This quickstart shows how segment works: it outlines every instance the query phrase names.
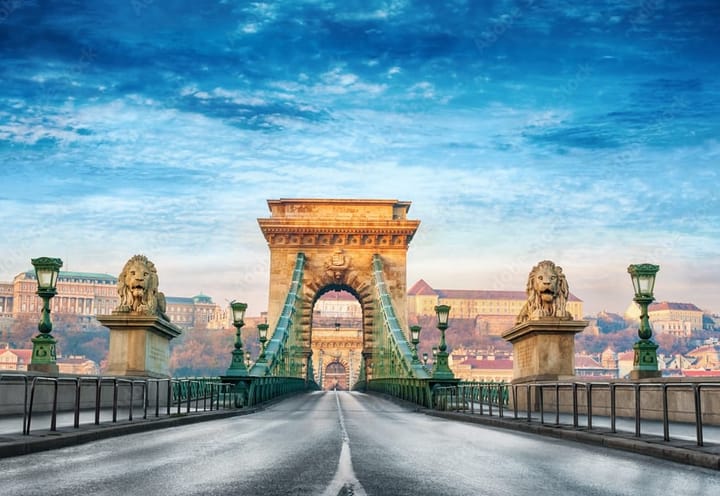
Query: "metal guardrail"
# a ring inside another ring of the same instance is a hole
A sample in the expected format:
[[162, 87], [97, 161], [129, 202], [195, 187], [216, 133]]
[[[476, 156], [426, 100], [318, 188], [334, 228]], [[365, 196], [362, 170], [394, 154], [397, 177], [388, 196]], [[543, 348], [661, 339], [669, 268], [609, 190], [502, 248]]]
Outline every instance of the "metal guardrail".
[[[450, 410], [474, 414], [504, 417], [507, 411], [512, 409], [512, 419], [569, 427], [577, 430], [607, 432], [608, 428], [598, 428], [593, 425], [593, 419], [602, 418], [609, 421], [609, 433], [618, 434], [617, 423], [619, 419], [634, 421], [634, 436], [640, 438], [643, 434], [641, 427], [643, 420], [660, 420], [662, 424], [664, 442], [671, 442], [670, 425], [676, 421], [671, 421], [671, 416], [676, 413], [669, 408], [669, 391], [685, 390], [693, 396], [691, 414], [695, 435], [695, 443], [700, 447], [704, 446], [704, 415], [714, 413], [703, 408], [708, 394], [720, 393], [720, 383], [715, 382], [551, 382], [520, 384], [490, 383], [465, 383], [454, 386], [437, 387], [433, 391], [433, 409]], [[625, 409], [632, 409], [633, 415], [618, 415], [618, 392], [622, 390], [631, 390], [633, 394], [632, 404], [625, 405]], [[650, 393], [661, 394], [660, 419], [653, 416], [657, 408], [643, 407], [643, 401]], [[608, 404], [603, 404], [602, 408], [609, 411], [608, 415], [596, 414], [596, 394], [603, 392], [609, 396]], [[564, 391], [569, 399], [561, 408], [561, 395]], [[581, 426], [580, 415], [585, 415], [586, 423]], [[554, 408], [549, 412], [546, 403], [554, 403]], [[554, 414], [553, 421], [546, 418], [550, 414]]]
[[[541, 383], [512, 386], [512, 390], [515, 418], [518, 418], [518, 391], [525, 389], [525, 412], [527, 421], [532, 421], [532, 391], [536, 393], [537, 402], [535, 403], [540, 414], [540, 422], [545, 424], [545, 390], [549, 389], [553, 390], [556, 405], [554, 425], [560, 425], [560, 406], [559, 395], [562, 390], [570, 390], [572, 399], [572, 428], [593, 431], [593, 417], [598, 417], [593, 410], [593, 391], [606, 390], [610, 394], [609, 407], [610, 433], [617, 433], [617, 420], [622, 417], [617, 414], [617, 391], [621, 389], [629, 389], [633, 391], [633, 403], [634, 437], [642, 437], [641, 420], [650, 419], [642, 407], [643, 392], [660, 391], [662, 396], [662, 412], [663, 440], [667, 442], [671, 441], [670, 430], [670, 412], [668, 404], [668, 392], [673, 389], [682, 389], [693, 392], [692, 414], [695, 431], [695, 439], [697, 446], [704, 447], [703, 431], [704, 427], [703, 414], [703, 391], [720, 391], [720, 383], [694, 382], [690, 383], [674, 382], [667, 383], [663, 382], [558, 382], [556, 383]], [[585, 393], [585, 405], [586, 425], [581, 426], [579, 420], [582, 406], [578, 394], [582, 389]]]
[[[36, 394], [41, 388], [52, 387], [52, 400], [50, 410], [50, 431], [57, 431], [57, 418], [60, 411], [58, 407], [58, 392], [61, 385], [68, 384], [73, 385], [73, 428], [79, 428], [82, 405], [83, 384], [94, 385], [94, 425], [101, 425], [101, 411], [108, 409], [108, 400], [103, 401], [103, 391], [111, 389], [112, 395], [111, 405], [112, 423], [117, 423], [120, 411], [127, 408], [127, 421], [133, 421], [137, 403], [142, 410], [142, 419], [147, 419], [149, 409], [157, 417], [161, 417], [161, 407], [167, 417], [171, 415], [175, 406], [177, 414], [191, 412], [194, 402], [194, 412], [232, 408], [235, 404], [234, 398], [235, 392], [233, 384], [222, 383], [214, 378], [168, 378], [164, 379], [109, 377], [59, 377], [29, 376], [21, 374], [0, 374], [0, 387], [3, 381], [8, 382], [20, 383], [24, 390], [22, 435], [29, 435], [36, 406]], [[120, 396], [121, 391], [126, 392], [126, 398], [121, 401]], [[163, 393], [161, 402], [161, 392], [163, 388]]]

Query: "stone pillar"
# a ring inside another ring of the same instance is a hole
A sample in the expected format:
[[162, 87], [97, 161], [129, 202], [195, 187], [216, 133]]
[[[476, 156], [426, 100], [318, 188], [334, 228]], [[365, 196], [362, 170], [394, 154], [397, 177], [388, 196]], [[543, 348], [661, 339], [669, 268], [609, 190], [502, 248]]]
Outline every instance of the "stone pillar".
[[588, 321], [571, 320], [552, 317], [543, 317], [519, 324], [503, 333], [502, 337], [513, 345], [513, 383], [549, 380], [553, 381], [567, 379], [574, 376], [574, 337], [576, 333], [582, 332], [587, 325]]
[[180, 335], [182, 331], [179, 327], [158, 316], [150, 315], [114, 314], [97, 316], [101, 324], [110, 329], [110, 339], [107, 375], [159, 378], [169, 377], [169, 360], [170, 356], [169, 345], [170, 340]]

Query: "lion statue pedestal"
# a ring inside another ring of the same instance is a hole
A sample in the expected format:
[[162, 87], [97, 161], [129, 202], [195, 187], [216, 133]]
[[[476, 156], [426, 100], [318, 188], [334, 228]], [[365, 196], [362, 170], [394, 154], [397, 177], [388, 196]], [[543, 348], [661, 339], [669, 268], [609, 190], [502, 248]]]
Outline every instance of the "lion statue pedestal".
[[569, 294], [567, 282], [561, 268], [546, 260], [534, 267], [530, 273], [527, 285], [527, 301], [517, 318], [515, 326], [501, 334], [504, 339], [511, 342], [513, 349], [513, 383], [543, 380], [563, 380], [574, 376], [574, 336], [588, 325], [588, 321], [574, 320], [565, 308]]
[[180, 335], [181, 329], [170, 322], [165, 313], [165, 297], [158, 289], [158, 280], [156, 268], [145, 256], [137, 255], [129, 259], [118, 278], [118, 292], [121, 304], [109, 315], [96, 316], [99, 322], [110, 330], [110, 340], [107, 375], [160, 378], [169, 378], [170, 340]]

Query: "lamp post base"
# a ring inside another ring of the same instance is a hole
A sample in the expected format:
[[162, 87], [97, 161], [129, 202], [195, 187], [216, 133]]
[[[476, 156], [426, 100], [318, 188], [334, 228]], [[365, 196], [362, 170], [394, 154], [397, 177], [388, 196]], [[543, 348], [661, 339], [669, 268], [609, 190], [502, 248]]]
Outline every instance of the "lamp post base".
[[636, 380], [640, 379], [661, 377], [661, 372], [658, 368], [657, 357], [657, 351], [658, 345], [649, 339], [642, 339], [633, 345], [634, 355], [633, 369], [630, 374], [630, 379]]
[[454, 374], [449, 367], [448, 354], [447, 352], [442, 351], [437, 353], [435, 362], [432, 373], [431, 378], [435, 380], [450, 380], [455, 379]]
[[51, 375], [59, 375], [59, 369], [56, 363], [56, 341], [52, 335], [48, 334], [41, 334], [31, 339], [33, 347], [31, 362], [28, 366], [28, 371], [45, 373]]

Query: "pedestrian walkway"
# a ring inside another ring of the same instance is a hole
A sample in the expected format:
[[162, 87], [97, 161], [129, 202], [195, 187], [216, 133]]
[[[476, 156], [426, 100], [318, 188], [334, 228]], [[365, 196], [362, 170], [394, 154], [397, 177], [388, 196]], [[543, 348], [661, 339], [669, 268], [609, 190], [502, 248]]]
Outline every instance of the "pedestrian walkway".
[[616, 432], [611, 432], [609, 417], [592, 416], [592, 429], [587, 429], [587, 416], [578, 416], [578, 428], [573, 427], [572, 415], [561, 414], [557, 425], [555, 414], [551, 416], [546, 415], [542, 423], [539, 414], [533, 413], [528, 421], [527, 414], [515, 417], [513, 411], [505, 410], [501, 418], [496, 408], [493, 416], [465, 412], [422, 409], [423, 413], [448, 419], [464, 421], [575, 441], [628, 451], [682, 463], [720, 470], [720, 426], [703, 426], [703, 446], [697, 444], [697, 431], [695, 425], [675, 422], [669, 424], [670, 441], [664, 441], [662, 421], [641, 420], [640, 436], [635, 435], [635, 419], [621, 418], [616, 419]]

